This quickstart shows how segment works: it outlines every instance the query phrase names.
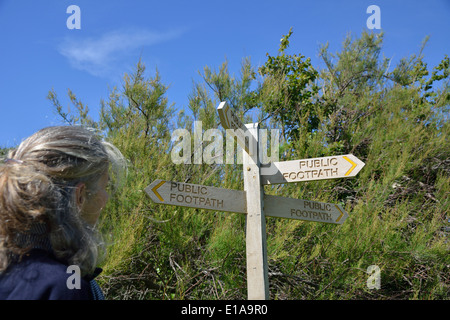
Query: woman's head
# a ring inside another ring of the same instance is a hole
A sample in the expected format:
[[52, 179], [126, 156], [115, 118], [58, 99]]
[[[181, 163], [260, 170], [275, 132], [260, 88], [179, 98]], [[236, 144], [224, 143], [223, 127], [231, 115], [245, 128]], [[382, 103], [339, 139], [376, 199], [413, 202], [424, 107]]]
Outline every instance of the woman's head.
[[30, 249], [17, 242], [17, 235], [25, 233], [38, 223], [46, 226], [53, 253], [59, 258], [70, 264], [77, 264], [88, 273], [95, 265], [98, 245], [93, 228], [107, 200], [106, 186], [108, 182], [110, 165], [119, 169], [124, 163], [121, 153], [112, 145], [99, 139], [92, 131], [76, 126], [45, 127], [22, 142], [17, 148], [8, 154], [8, 161], [0, 164], [0, 272], [2, 269], [1, 262], [6, 256], [2, 257], [1, 252], [21, 254]]

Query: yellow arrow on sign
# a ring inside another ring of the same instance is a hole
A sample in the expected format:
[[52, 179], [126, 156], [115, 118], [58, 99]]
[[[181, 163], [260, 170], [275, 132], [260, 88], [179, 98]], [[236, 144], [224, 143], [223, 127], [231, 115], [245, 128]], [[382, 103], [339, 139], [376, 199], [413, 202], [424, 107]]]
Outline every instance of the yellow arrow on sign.
[[339, 217], [337, 218], [336, 223], [340, 221], [340, 220], [343, 216], [344, 214], [340, 209], [338, 205], [335, 205], [335, 206], [340, 213], [341, 213]]
[[351, 160], [346, 156], [343, 156], [343, 158], [352, 164], [352, 166], [345, 174], [345, 176], [347, 176], [356, 168], [357, 164]]
[[161, 196], [156, 190], [163, 185], [166, 181], [161, 181], [161, 182], [151, 189], [155, 195], [159, 198], [160, 201], [164, 202], [164, 200]]
[[225, 105], [224, 103], [223, 112], [219, 112], [219, 115], [221, 122], [225, 129], [231, 129], [231, 123], [228, 117], [228, 111], [229, 107], [226, 103]]

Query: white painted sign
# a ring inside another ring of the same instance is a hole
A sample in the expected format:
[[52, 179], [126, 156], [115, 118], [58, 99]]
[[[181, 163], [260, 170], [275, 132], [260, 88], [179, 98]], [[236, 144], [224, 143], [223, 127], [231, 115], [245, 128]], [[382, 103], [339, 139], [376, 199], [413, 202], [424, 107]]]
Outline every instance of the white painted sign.
[[221, 122], [222, 126], [229, 131], [236, 139], [238, 144], [245, 150], [247, 154], [251, 155], [255, 152], [257, 147], [256, 142], [254, 138], [250, 133], [245, 125], [234, 113], [229, 107], [229, 105], [225, 102], [221, 102], [217, 108]]
[[353, 177], [364, 167], [365, 163], [364, 163], [352, 154], [347, 155], [331, 156], [326, 157], [305, 159], [279, 162], [274, 162], [273, 164], [278, 170], [274, 175], [261, 175], [261, 183], [265, 185], [270, 184], [275, 184], [295, 182], [329, 179]]
[[228, 212], [245, 213], [247, 212], [246, 200], [244, 191], [220, 188], [195, 184], [168, 181], [157, 179], [148, 186], [145, 191], [155, 203], [188, 207], [198, 208]]
[[269, 195], [264, 195], [264, 210], [265, 216], [302, 220], [335, 224], [341, 224], [347, 219], [348, 214], [340, 205], [307, 200], [298, 199]]
[[[220, 211], [242, 213], [247, 214], [248, 212], [246, 197], [246, 191], [227, 189], [201, 185], [162, 180], [157, 179], [145, 189], [146, 192], [155, 203], [189, 207]], [[328, 203], [298, 199], [269, 195], [264, 195], [264, 216], [311, 221], [338, 224], [342, 224], [348, 216], [347, 212], [339, 205]]]

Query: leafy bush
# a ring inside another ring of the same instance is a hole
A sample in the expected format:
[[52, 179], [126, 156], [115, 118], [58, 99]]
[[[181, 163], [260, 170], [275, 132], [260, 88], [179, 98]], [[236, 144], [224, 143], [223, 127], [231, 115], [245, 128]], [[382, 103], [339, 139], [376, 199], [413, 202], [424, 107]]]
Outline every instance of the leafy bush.
[[[283, 133], [280, 148], [281, 160], [286, 160], [352, 153], [367, 164], [356, 178], [328, 180], [265, 187], [265, 193], [342, 204], [350, 215], [342, 226], [267, 218], [267, 240], [271, 299], [449, 299], [450, 263], [448, 232], [450, 179], [449, 112], [449, 58], [445, 57], [430, 73], [421, 53], [402, 60], [390, 71], [390, 59], [381, 58], [383, 35], [364, 33], [358, 38], [346, 37], [341, 52], [332, 55], [324, 45], [319, 53], [326, 67], [318, 72], [304, 56], [287, 54], [291, 32], [282, 38], [278, 57], [268, 56], [267, 63], [257, 71], [248, 59], [243, 59], [240, 76], [230, 75], [226, 62], [217, 70], [206, 67], [201, 74], [203, 83], [195, 83], [187, 107], [176, 114], [166, 97], [168, 87], [164, 85], [158, 72], [152, 77], [146, 78], [144, 64], [140, 60], [133, 75], [124, 75], [124, 88], [112, 90], [107, 101], [102, 101], [100, 121], [96, 123], [89, 118], [87, 108], [69, 93], [79, 115], [64, 113], [53, 90], [48, 97], [66, 122], [86, 124], [97, 128], [122, 151], [129, 161], [128, 175], [123, 188], [117, 190], [104, 212], [101, 227], [110, 245], [102, 266], [104, 271], [99, 280], [108, 299], [246, 299], [245, 215], [154, 204], [145, 194], [144, 188], [157, 178], [242, 190], [242, 167], [237, 164], [200, 164], [178, 165], [171, 162], [171, 133], [174, 128], [184, 128], [193, 133], [195, 121], [202, 121], [203, 129], [218, 128], [219, 121], [216, 108], [220, 101], [228, 101], [236, 114], [247, 122], [259, 121], [264, 128], [280, 128]], [[367, 288], [367, 267], [377, 264], [381, 271], [381, 289]]]

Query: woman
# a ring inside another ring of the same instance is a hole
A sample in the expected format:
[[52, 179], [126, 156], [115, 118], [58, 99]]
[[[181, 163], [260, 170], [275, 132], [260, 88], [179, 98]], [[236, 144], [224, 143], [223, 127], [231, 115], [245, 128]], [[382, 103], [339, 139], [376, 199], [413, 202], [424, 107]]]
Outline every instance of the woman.
[[107, 188], [110, 164], [119, 173], [125, 162], [121, 153], [112, 145], [97, 138], [95, 134], [84, 128], [72, 126], [45, 127], [21, 143], [16, 150], [10, 152], [4, 162], [0, 164], [0, 299], [103, 299], [103, 295], [94, 278], [100, 271], [96, 266], [101, 252], [102, 242], [95, 227], [100, 214], [108, 199]]

